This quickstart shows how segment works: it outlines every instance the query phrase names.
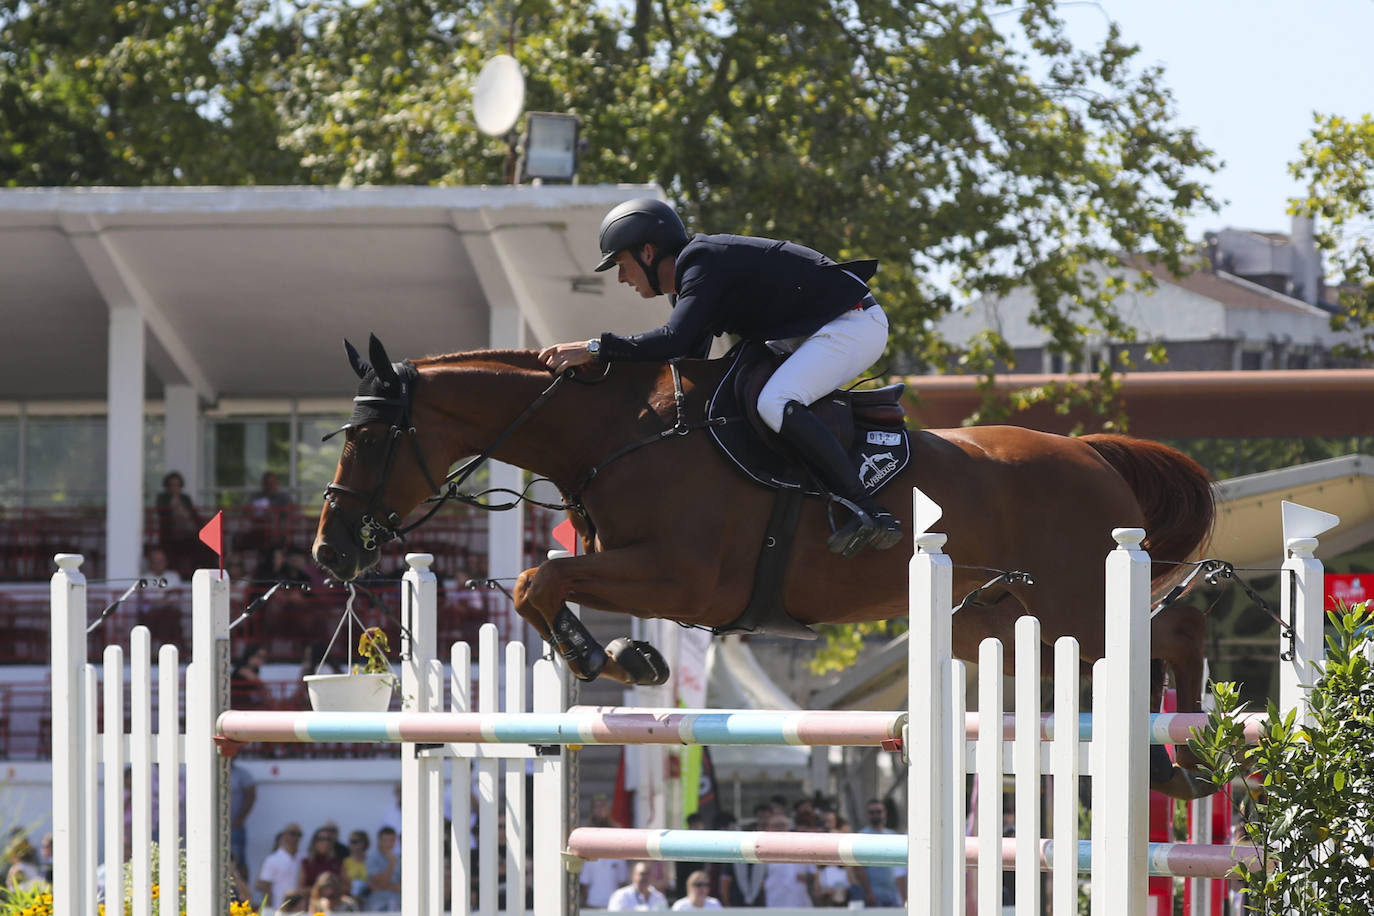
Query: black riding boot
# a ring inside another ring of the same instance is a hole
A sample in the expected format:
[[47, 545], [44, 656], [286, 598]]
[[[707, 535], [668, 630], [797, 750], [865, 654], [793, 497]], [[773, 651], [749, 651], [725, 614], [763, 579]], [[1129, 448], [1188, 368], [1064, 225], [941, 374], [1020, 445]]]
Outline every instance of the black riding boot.
[[827, 489], [853, 512], [854, 518], [831, 537], [828, 543], [831, 550], [849, 557], [868, 545], [882, 550], [894, 546], [901, 538], [901, 528], [896, 519], [865, 491], [859, 479], [857, 470], [842, 446], [822, 421], [800, 402], [790, 400], [785, 406], [780, 435], [796, 449], [807, 466]]

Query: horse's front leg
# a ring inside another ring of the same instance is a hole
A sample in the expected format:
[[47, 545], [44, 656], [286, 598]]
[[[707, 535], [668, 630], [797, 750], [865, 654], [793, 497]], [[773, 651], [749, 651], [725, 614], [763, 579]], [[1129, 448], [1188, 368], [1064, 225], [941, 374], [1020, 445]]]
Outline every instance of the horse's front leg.
[[661, 550], [656, 548], [624, 548], [583, 556], [552, 559], [519, 575], [514, 589], [515, 609], [565, 658], [575, 675], [585, 681], [603, 675], [629, 685], [656, 685], [665, 682], [670, 670], [660, 654], [650, 645], [638, 640], [616, 639], [609, 648], [601, 647], [567, 606], [569, 600], [600, 609], [649, 616], [676, 616], [669, 604], [680, 597], [673, 584], [678, 577], [666, 577]]

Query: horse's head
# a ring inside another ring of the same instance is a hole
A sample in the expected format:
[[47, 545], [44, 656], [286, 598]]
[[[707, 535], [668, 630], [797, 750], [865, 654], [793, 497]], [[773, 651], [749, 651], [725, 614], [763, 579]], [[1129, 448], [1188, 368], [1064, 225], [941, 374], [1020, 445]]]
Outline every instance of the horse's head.
[[347, 582], [378, 561], [382, 545], [399, 535], [403, 518], [437, 488], [431, 469], [443, 474], [449, 464], [438, 453], [438, 436], [418, 433], [414, 419], [414, 396], [419, 374], [411, 363], [392, 363], [375, 334], [370, 338], [370, 366], [347, 340], [345, 346], [351, 366], [360, 379], [352, 418], [339, 430], [346, 438], [333, 482], [327, 486], [313, 550], [315, 561], [337, 578]]

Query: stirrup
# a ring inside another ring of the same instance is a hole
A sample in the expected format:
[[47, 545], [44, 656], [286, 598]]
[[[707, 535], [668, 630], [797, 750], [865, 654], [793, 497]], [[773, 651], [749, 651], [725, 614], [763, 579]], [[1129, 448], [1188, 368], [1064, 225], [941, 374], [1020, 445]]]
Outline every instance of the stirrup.
[[871, 521], [864, 523], [863, 518], [867, 518], [866, 514], [862, 517], [856, 516], [829, 537], [827, 545], [831, 552], [839, 554], [845, 558], [850, 558], [869, 545], [880, 530]]
[[902, 534], [900, 525], [890, 513], [880, 508], [874, 512], [870, 512], [849, 499], [832, 494], [832, 500], [851, 512], [851, 518], [846, 524], [834, 530], [827, 542], [828, 549], [847, 558], [851, 557], [870, 545], [875, 549], [889, 549], [901, 540]]

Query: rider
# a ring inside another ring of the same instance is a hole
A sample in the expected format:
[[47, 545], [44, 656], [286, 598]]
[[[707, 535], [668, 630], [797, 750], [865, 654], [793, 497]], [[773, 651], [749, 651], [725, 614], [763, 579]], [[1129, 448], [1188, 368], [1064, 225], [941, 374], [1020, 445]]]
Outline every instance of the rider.
[[886, 550], [901, 539], [898, 521], [864, 490], [852, 461], [843, 446], [808, 406], [862, 372], [881, 356], [888, 338], [888, 318], [864, 283], [876, 269], [876, 261], [836, 262], [813, 250], [791, 242], [732, 235], [688, 235], [674, 208], [652, 197], [628, 200], [610, 210], [601, 223], [599, 272], [617, 266], [619, 282], [632, 286], [644, 299], [668, 293], [673, 312], [664, 326], [628, 337], [606, 332], [598, 338], [549, 346], [539, 358], [555, 372], [594, 361], [664, 361], [681, 356], [705, 358], [714, 336], [728, 332], [790, 354], [761, 390], [756, 408], [764, 423], [788, 442], [827, 488], [854, 512], [854, 519], [830, 540], [831, 550], [848, 555], [866, 546]]

